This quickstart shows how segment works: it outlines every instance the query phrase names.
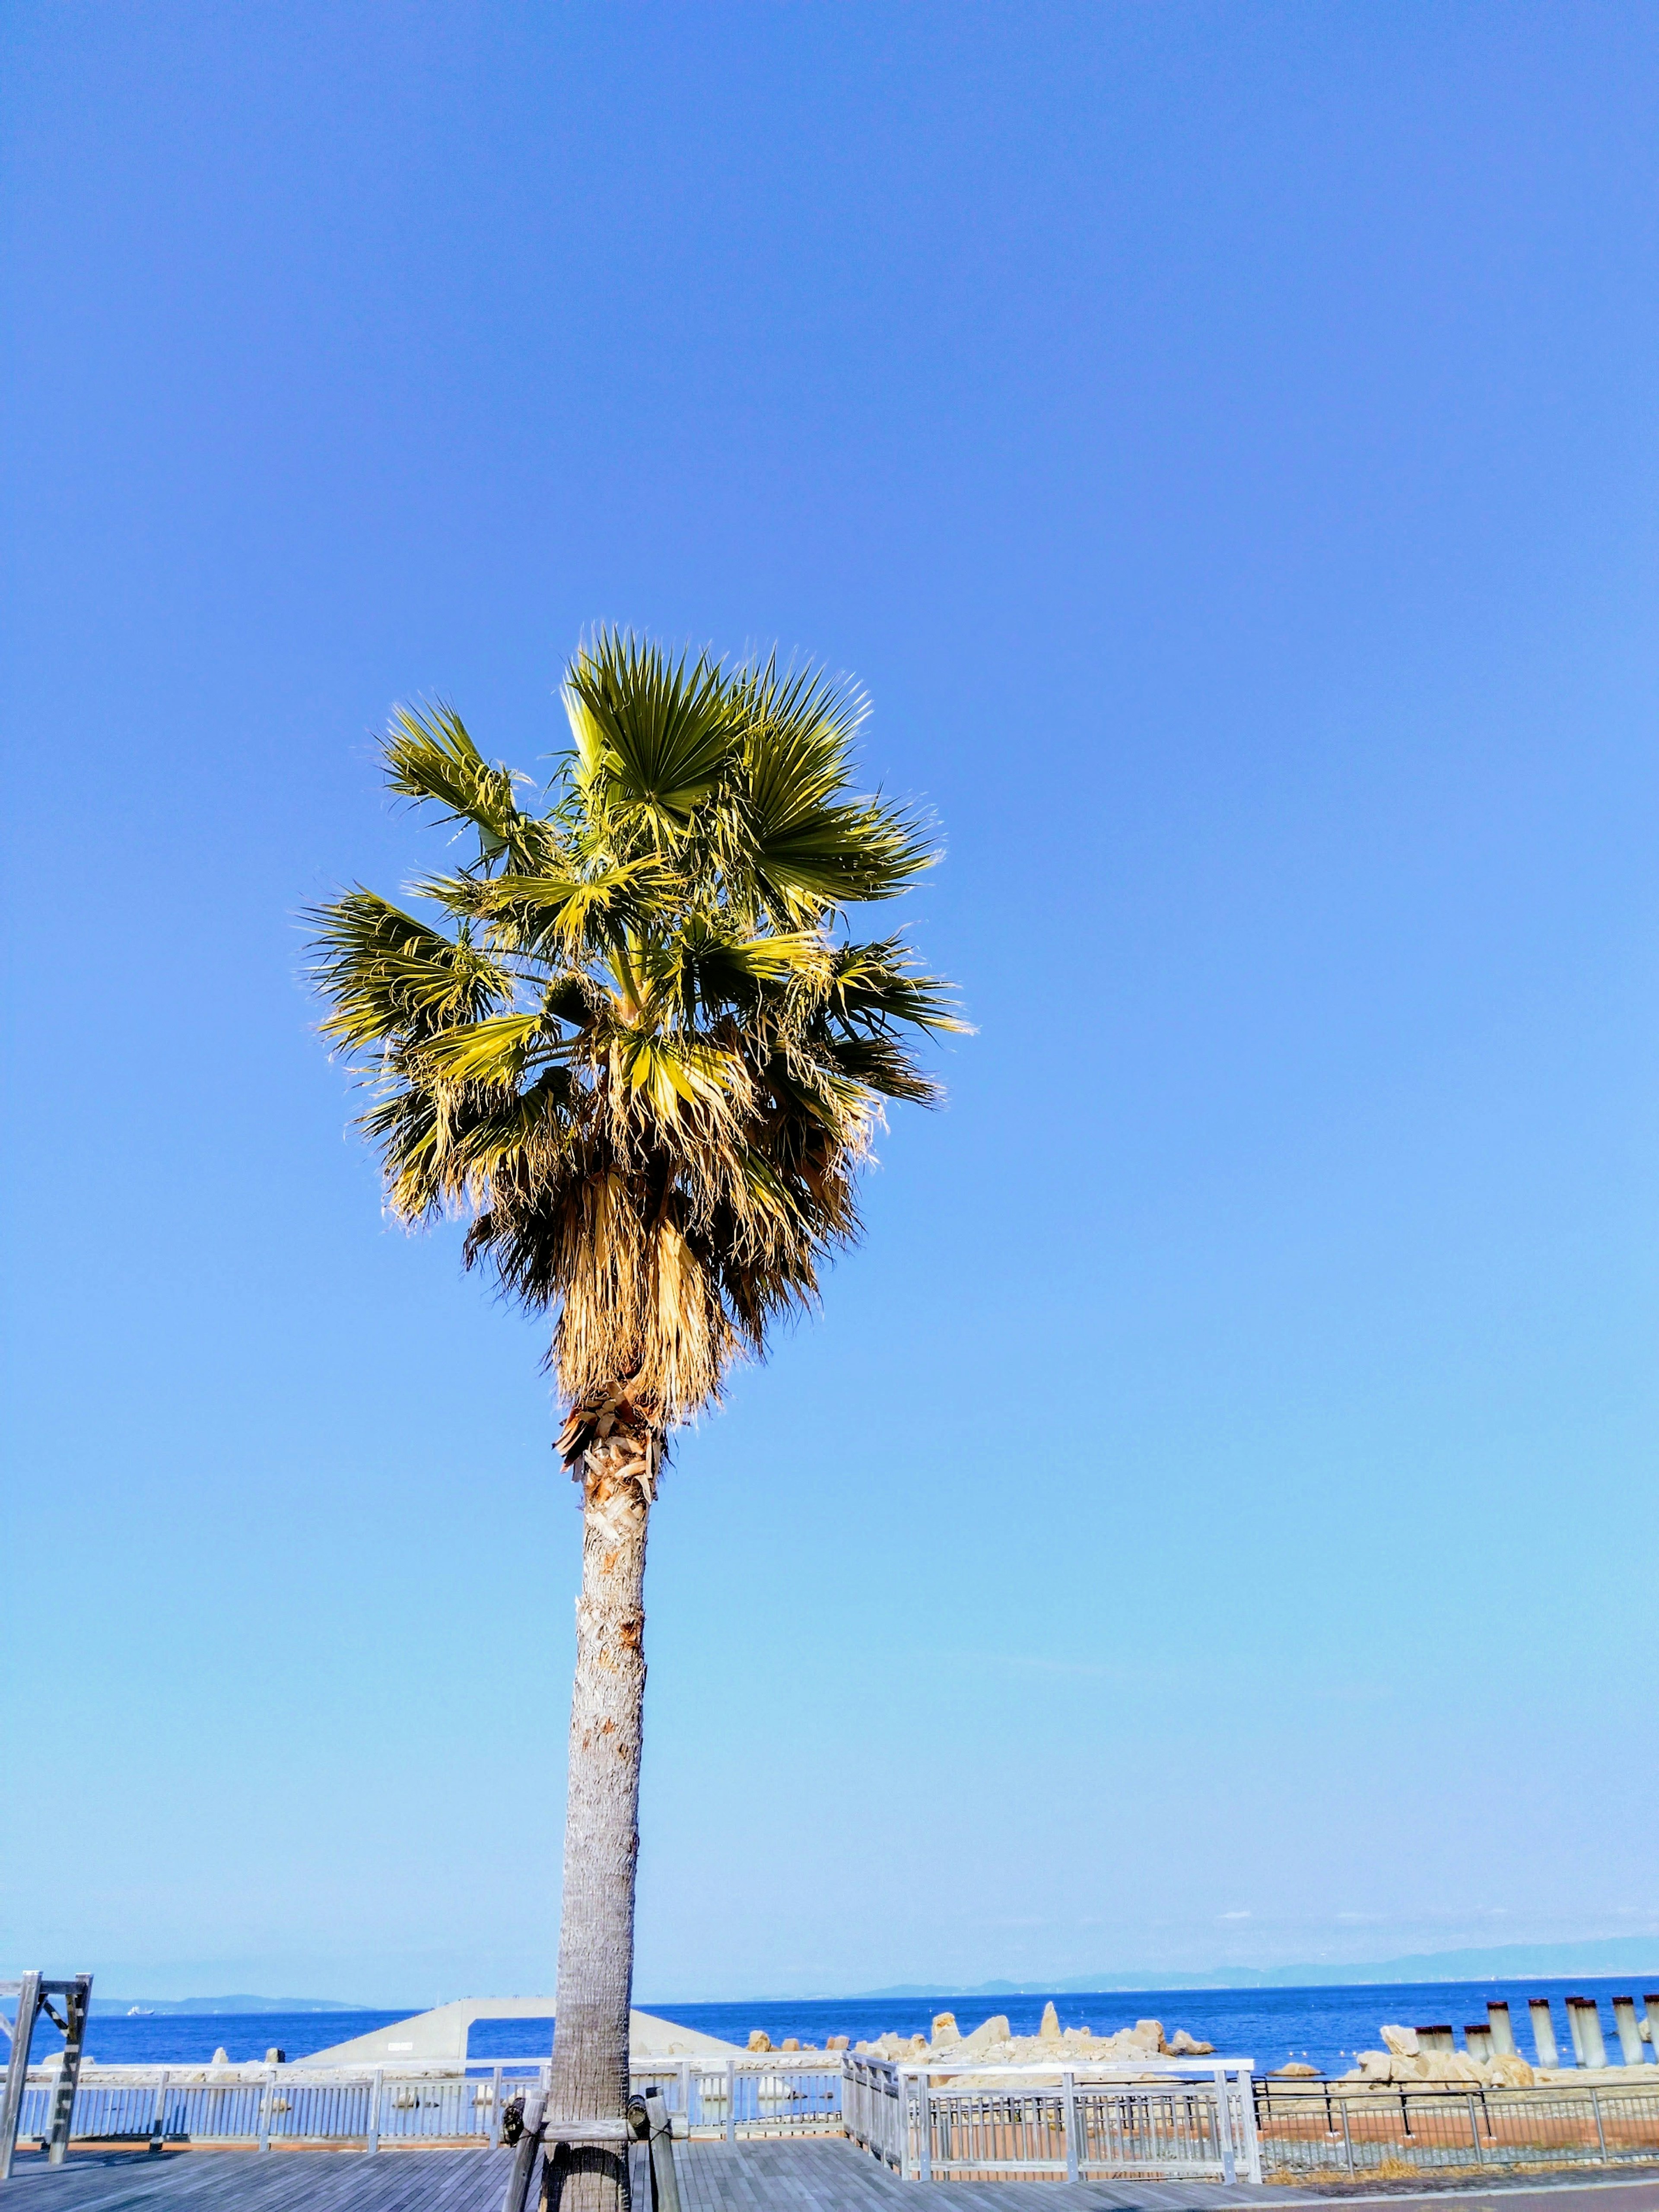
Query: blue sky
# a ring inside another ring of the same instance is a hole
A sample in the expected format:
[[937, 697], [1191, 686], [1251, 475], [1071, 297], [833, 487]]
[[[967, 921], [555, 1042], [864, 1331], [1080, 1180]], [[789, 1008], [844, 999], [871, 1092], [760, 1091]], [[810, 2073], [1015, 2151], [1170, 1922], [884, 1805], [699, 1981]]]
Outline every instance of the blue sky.
[[0, 1960], [94, 1969], [109, 1993], [257, 1989], [394, 2003], [551, 1985], [578, 1519], [553, 1461], [540, 1333], [460, 1275], [455, 1237], [393, 1232], [301, 984], [300, 908], [348, 879], [396, 886], [433, 850], [378, 790], [370, 739], [395, 698], [447, 693], [490, 752], [529, 768], [562, 742], [555, 686], [580, 632], [601, 618], [731, 649], [778, 640], [868, 685], [870, 775], [938, 811], [949, 854], [908, 917], [979, 1026], [942, 1055], [947, 1110], [896, 1115], [825, 1310], [682, 1447], [653, 1529], [638, 1983], [649, 2000], [1389, 1955], [1469, 1943], [1653, 1934], [1656, 1230], [1659, 20], [1621, 7], [273, 8], [21, 6], [3, 24], [8, 1361], [0, 1757], [11, 1778], [71, 1789], [82, 1816], [0, 1823]]

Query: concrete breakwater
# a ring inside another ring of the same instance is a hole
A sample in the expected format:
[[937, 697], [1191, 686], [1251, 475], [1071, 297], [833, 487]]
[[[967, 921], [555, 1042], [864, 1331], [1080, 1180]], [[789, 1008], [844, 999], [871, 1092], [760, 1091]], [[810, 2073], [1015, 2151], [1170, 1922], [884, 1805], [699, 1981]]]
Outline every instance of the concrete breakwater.
[[[1620, 2056], [1611, 2060], [1595, 1999], [1569, 1996], [1565, 2003], [1573, 2063], [1563, 2066], [1549, 1999], [1532, 1998], [1528, 2006], [1536, 2062], [1528, 2060], [1517, 2046], [1509, 2002], [1498, 1999], [1487, 2003], [1486, 2021], [1468, 2024], [1460, 2051], [1452, 2024], [1439, 2023], [1414, 2027], [1385, 2023], [1380, 2030], [1382, 2049], [1362, 2051], [1341, 2078], [1389, 2085], [1434, 2085], [1509, 2088], [1570, 2086], [1603, 2071], [1616, 2075], [1645, 2068], [1648, 2048], [1659, 2057], [1659, 1993], [1647, 1993], [1638, 2015], [1634, 1996], [1617, 1995], [1611, 2000]], [[1320, 2069], [1293, 2063], [1276, 2069], [1274, 2078], [1318, 2078]]]

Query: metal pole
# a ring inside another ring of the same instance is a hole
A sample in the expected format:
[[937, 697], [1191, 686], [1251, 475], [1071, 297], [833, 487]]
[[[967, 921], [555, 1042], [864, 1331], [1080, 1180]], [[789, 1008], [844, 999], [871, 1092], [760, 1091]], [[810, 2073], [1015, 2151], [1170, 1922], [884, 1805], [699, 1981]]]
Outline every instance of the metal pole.
[[72, 2129], [74, 2107], [83, 2050], [92, 1977], [80, 1974], [63, 1988], [65, 1997], [65, 2048], [54, 2088], [49, 2131], [48, 2165], [62, 2166], [66, 2157]]
[[1598, 2092], [1592, 2087], [1590, 2094], [1596, 2125], [1601, 2162], [1605, 2165], [1607, 2161], [1607, 2147]]
[[1344, 2141], [1346, 2167], [1350, 2179], [1354, 2175], [1354, 2162], [1348, 2112], [1348, 2099], [1344, 2095], [1340, 2100], [1342, 2119], [1342, 2130]]
[[3, 2105], [0, 2109], [0, 2181], [10, 2175], [27, 2078], [33, 2034], [40, 1999], [40, 1972], [34, 1971], [24, 1972], [18, 1987], [18, 2006], [11, 2040]]
[[1075, 2183], [1079, 2179], [1079, 2154], [1074, 2073], [1067, 2069], [1062, 2073], [1062, 2105], [1067, 2181]]
[[1475, 2107], [1474, 2094], [1471, 2093], [1467, 2097], [1468, 2110], [1472, 2137], [1478, 2163], [1484, 2165], [1485, 2156]]

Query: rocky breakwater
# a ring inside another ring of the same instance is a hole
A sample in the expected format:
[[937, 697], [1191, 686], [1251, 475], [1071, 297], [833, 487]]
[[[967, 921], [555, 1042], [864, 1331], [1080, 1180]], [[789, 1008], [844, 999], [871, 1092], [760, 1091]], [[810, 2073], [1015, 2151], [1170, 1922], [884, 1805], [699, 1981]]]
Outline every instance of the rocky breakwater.
[[1043, 2068], [1030, 2077], [1034, 2085], [1058, 2081], [1062, 2069], [1083, 2075], [1097, 2066], [1121, 2072], [1126, 2062], [1209, 2055], [1214, 2047], [1181, 2030], [1168, 2038], [1160, 2021], [1143, 2019], [1132, 2026], [1097, 2036], [1088, 2026], [1061, 2028], [1054, 2002], [1047, 2004], [1036, 2035], [1015, 2036], [1006, 2015], [994, 2015], [964, 2036], [953, 2014], [941, 2013], [933, 2021], [931, 2034], [902, 2038], [892, 2033], [854, 2045], [859, 2054], [890, 2060], [908, 2067], [928, 2068], [933, 2086], [994, 2087], [999, 2076], [978, 2069]]
[[[1383, 2085], [1411, 2085], [1443, 2087], [1524, 2087], [1561, 2079], [1560, 2075], [1540, 2073], [1517, 2053], [1499, 2053], [1486, 2060], [1477, 2060], [1465, 2051], [1422, 2048], [1416, 2029], [1386, 2023], [1380, 2030], [1384, 2049], [1359, 2052], [1358, 2063], [1341, 2078]], [[1312, 2069], [1285, 2068], [1280, 2073], [1314, 2072]]]

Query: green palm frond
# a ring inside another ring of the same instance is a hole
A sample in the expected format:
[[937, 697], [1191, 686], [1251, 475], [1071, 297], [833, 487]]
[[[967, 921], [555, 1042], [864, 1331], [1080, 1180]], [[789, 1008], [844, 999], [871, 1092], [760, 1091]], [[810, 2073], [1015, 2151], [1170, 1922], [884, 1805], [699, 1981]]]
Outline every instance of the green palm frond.
[[695, 808], [709, 796], [733, 748], [738, 729], [729, 686], [706, 656], [673, 660], [656, 644], [611, 630], [600, 632], [575, 656], [563, 694], [586, 791], [628, 826], [642, 826], [659, 837], [684, 831]]
[[333, 1009], [321, 1025], [324, 1036], [349, 1049], [428, 1031], [447, 1023], [477, 1021], [510, 996], [510, 980], [465, 936], [449, 939], [366, 890], [359, 889], [311, 916], [315, 925], [313, 980]]
[[398, 710], [384, 746], [392, 788], [478, 832], [478, 860], [413, 886], [429, 921], [357, 888], [314, 914], [314, 980], [328, 1007], [321, 1027], [375, 1088], [362, 1126], [380, 1155], [391, 1210], [410, 1223], [457, 1211], [468, 1219], [465, 1254], [526, 1304], [556, 1312], [551, 1358], [573, 1403], [623, 1389], [652, 1421], [672, 1426], [719, 1395], [725, 1370], [744, 1347], [761, 1354], [777, 1321], [816, 1302], [823, 1261], [859, 1233], [857, 1182], [886, 1101], [930, 1103], [937, 1088], [914, 1056], [918, 1036], [963, 1029], [950, 988], [923, 972], [900, 937], [844, 942], [844, 910], [897, 895], [936, 857], [927, 823], [855, 786], [854, 749], [866, 704], [856, 688], [768, 659], [732, 668], [603, 629], [576, 653], [563, 691], [574, 743], [538, 813], [518, 804], [526, 778], [487, 762], [449, 706]]
[[514, 798], [515, 787], [531, 780], [484, 762], [458, 714], [443, 702], [434, 702], [423, 712], [402, 707], [395, 710], [384, 746], [389, 786], [410, 799], [435, 804], [442, 819], [471, 823], [479, 833], [482, 859], [488, 860], [511, 850], [522, 822]]

